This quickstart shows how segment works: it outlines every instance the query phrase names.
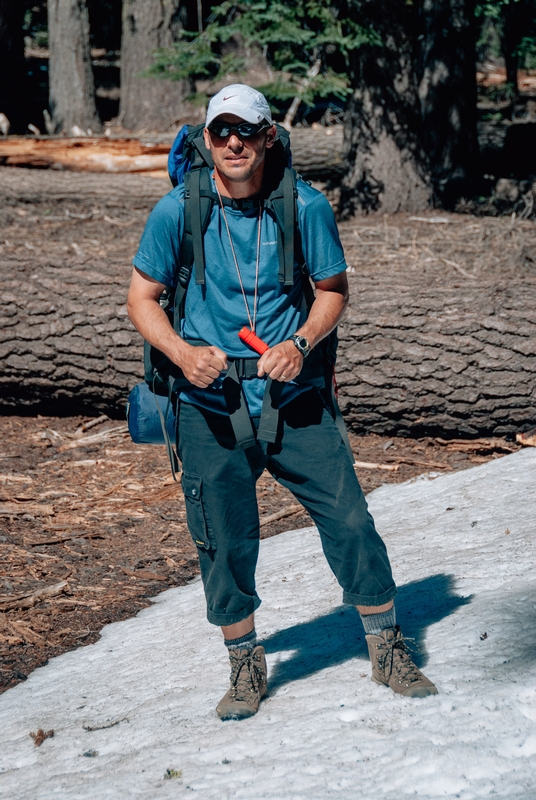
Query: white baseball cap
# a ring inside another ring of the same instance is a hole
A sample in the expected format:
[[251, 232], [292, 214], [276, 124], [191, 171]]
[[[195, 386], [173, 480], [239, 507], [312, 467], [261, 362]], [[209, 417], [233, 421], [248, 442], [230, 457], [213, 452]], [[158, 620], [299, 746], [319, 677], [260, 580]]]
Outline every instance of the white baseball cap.
[[235, 115], [250, 123], [260, 123], [263, 119], [272, 124], [272, 117], [270, 108], [263, 94], [251, 87], [241, 84], [234, 84], [226, 87], [212, 97], [208, 105], [206, 121], [207, 128], [215, 118], [226, 113]]

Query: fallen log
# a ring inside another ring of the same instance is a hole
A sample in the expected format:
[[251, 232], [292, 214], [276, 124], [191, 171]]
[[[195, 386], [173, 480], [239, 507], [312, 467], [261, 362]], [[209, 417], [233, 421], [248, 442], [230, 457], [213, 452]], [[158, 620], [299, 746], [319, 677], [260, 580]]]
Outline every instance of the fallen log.
[[[133, 173], [154, 172], [167, 173], [167, 158], [174, 137], [158, 137], [159, 141], [154, 142], [130, 138], [109, 138], [104, 136], [87, 138], [45, 137], [7, 137], [0, 140], [0, 165], [102, 173]], [[322, 127], [317, 125], [313, 128], [294, 128], [291, 133], [294, 166], [304, 177], [321, 180], [341, 176], [342, 166], [343, 126]], [[125, 223], [108, 218], [109, 223], [121, 225]]]
[[[518, 272], [511, 271], [506, 278], [482, 271], [468, 279], [441, 262], [441, 267], [424, 250], [422, 263], [418, 259], [419, 238], [412, 233], [421, 222], [412, 222], [402, 241], [395, 228], [369, 220], [340, 226], [351, 269], [349, 276], [352, 302], [339, 330], [340, 342], [337, 369], [341, 408], [351, 431], [417, 436], [428, 435], [467, 440], [473, 437], [506, 437], [536, 427], [536, 317], [533, 309], [536, 280], [531, 260], [522, 261]], [[2, 413], [79, 414], [122, 418], [129, 389], [142, 379], [142, 343], [127, 317], [125, 303], [131, 268], [129, 264], [150, 209], [167, 188], [167, 182], [135, 175], [113, 176], [4, 169], [0, 186], [0, 213], [4, 220], [0, 285], [0, 313], [3, 323], [0, 333], [0, 409]], [[497, 242], [489, 256], [502, 265], [497, 254], [510, 245], [516, 259], [532, 258], [532, 223], [526, 223], [526, 239], [515, 239], [508, 220], [494, 220]], [[98, 444], [93, 432], [71, 440], [86, 447], [73, 466], [92, 464], [91, 448]], [[112, 207], [111, 217], [136, 222], [126, 230], [102, 221], [103, 209]], [[470, 218], [455, 217], [459, 225], [426, 225], [432, 228], [456, 228], [456, 248], [462, 226], [479, 228]], [[51, 429], [37, 445], [58, 448], [67, 443]], [[371, 233], [365, 254], [363, 240], [367, 230]], [[400, 259], [396, 268], [389, 268], [389, 258]], [[374, 256], [381, 240], [384, 255]], [[80, 241], [80, 254], [69, 245]], [[488, 251], [478, 254], [483, 262], [488, 260]], [[465, 259], [464, 271], [472, 269]]]

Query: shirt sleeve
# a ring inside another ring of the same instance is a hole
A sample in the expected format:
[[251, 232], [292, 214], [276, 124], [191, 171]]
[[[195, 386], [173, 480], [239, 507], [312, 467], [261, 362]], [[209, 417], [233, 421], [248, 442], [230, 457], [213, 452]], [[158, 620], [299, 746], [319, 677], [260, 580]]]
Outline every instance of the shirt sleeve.
[[299, 191], [298, 200], [298, 216], [302, 242], [303, 253], [310, 277], [315, 283], [338, 274], [346, 270], [347, 266], [333, 211], [326, 197], [321, 193], [307, 186], [305, 192]]
[[180, 248], [184, 219], [184, 208], [181, 199], [174, 190], [162, 198], [153, 209], [148, 219], [136, 254], [133, 259], [133, 264], [137, 269], [165, 285], [171, 287], [175, 286], [177, 273], [179, 265]]

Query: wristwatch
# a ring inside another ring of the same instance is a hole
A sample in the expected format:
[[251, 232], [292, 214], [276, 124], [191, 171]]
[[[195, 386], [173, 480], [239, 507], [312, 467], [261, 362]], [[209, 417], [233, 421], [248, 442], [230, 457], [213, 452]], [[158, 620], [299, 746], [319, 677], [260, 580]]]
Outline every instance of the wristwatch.
[[308, 340], [303, 336], [295, 334], [290, 337], [296, 347], [302, 355], [304, 359], [309, 355], [311, 348]]

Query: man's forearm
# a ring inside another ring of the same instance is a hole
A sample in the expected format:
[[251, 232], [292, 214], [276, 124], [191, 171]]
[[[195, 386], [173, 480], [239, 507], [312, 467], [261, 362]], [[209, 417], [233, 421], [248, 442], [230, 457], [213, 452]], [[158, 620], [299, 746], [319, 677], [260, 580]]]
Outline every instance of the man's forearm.
[[174, 362], [180, 366], [181, 357], [185, 344], [181, 337], [177, 335], [173, 329], [165, 312], [157, 301], [150, 299], [137, 300], [136, 305], [129, 303], [127, 307], [128, 313], [132, 322], [144, 339], [159, 350]]
[[159, 302], [160, 285], [138, 273], [135, 269], [127, 303], [128, 314], [131, 320], [144, 339], [159, 350], [181, 369], [188, 380], [194, 385], [200, 388], [207, 388], [227, 367], [227, 355], [217, 346], [195, 347], [189, 344], [176, 334]]
[[335, 291], [325, 291], [317, 289], [316, 297], [310, 311], [308, 319], [305, 323], [297, 332], [308, 340], [312, 348], [325, 338], [337, 325], [342, 317], [348, 303], [348, 295]]

